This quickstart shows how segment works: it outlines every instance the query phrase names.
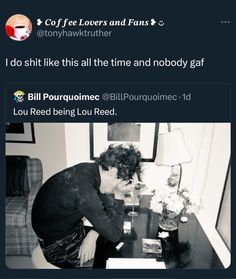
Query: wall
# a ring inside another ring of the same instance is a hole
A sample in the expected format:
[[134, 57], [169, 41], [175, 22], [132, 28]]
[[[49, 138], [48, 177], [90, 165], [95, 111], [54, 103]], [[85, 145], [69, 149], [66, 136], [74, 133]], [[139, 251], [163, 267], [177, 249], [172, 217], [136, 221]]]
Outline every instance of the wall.
[[36, 144], [14, 143], [6, 143], [6, 155], [28, 155], [33, 158], [33, 157], [41, 159], [43, 166], [43, 176], [45, 181], [52, 175], [61, 170], [65, 168], [67, 164], [66, 160], [65, 143], [65, 128], [63, 123], [35, 123], [34, 125]]
[[201, 195], [202, 203], [202, 207], [197, 216], [204, 230], [216, 251], [226, 268], [230, 265], [231, 258], [230, 253], [215, 228], [218, 213], [224, 185], [231, 152], [230, 133], [230, 124], [222, 123], [214, 123], [210, 130], [205, 130], [203, 137], [203, 141], [200, 152], [198, 166], [196, 170], [195, 183], [194, 187], [199, 189], [199, 194]]
[[68, 167], [76, 164], [80, 162], [85, 162], [90, 161], [90, 156], [89, 135], [89, 124], [87, 123], [66, 123], [65, 126], [65, 131], [66, 155], [67, 165]]

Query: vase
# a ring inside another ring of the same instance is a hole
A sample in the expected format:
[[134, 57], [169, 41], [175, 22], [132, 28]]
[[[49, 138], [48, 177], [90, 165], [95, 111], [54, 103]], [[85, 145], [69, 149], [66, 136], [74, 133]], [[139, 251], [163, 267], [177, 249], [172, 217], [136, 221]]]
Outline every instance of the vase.
[[159, 227], [164, 230], [167, 231], [174, 231], [178, 229], [180, 221], [181, 215], [182, 214], [178, 214], [171, 212], [162, 212], [164, 213], [160, 215], [159, 220]]

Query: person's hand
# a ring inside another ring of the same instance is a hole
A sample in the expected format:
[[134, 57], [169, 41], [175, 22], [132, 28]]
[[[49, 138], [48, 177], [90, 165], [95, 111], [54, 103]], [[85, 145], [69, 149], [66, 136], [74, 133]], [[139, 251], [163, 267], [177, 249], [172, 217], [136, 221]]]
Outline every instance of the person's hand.
[[125, 194], [133, 191], [135, 186], [136, 185], [138, 181], [138, 177], [137, 174], [133, 174], [135, 175], [132, 178], [131, 183], [127, 183], [127, 181], [122, 181], [118, 184], [116, 186], [114, 190], [114, 195], [116, 199], [123, 199]]
[[80, 247], [78, 258], [80, 259], [80, 266], [82, 267], [84, 263], [94, 258], [95, 253], [96, 249], [96, 242], [99, 235], [96, 231], [92, 230], [90, 230], [82, 242], [81, 246]]

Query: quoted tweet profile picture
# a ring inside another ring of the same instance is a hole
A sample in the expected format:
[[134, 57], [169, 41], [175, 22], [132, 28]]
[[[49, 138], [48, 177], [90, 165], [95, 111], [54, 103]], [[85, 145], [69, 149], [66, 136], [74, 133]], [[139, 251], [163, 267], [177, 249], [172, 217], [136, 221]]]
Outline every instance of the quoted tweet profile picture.
[[18, 90], [13, 93], [13, 98], [16, 103], [22, 103], [24, 100], [25, 94], [22, 90]]
[[30, 20], [27, 16], [20, 14], [17, 14], [13, 15], [8, 19], [6, 23], [5, 28], [6, 33], [9, 38], [15, 41], [23, 41], [27, 39], [30, 35], [32, 31], [32, 24]]

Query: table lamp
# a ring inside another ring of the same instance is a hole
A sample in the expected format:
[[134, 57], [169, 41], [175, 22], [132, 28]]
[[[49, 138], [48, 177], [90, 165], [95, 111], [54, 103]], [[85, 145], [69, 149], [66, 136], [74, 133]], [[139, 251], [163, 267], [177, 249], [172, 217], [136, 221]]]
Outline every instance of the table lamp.
[[[178, 192], [180, 186], [182, 175], [182, 165], [183, 163], [187, 163], [192, 161], [192, 156], [189, 151], [185, 142], [183, 131], [180, 129], [173, 129], [172, 131], [170, 123], [168, 123], [168, 132], [166, 133], [162, 133], [158, 134], [158, 140], [157, 151], [155, 160], [155, 164], [158, 166], [170, 166], [172, 171], [172, 175], [176, 175], [175, 176], [179, 175], [177, 191]], [[175, 167], [179, 165], [179, 174], [177, 173]]]

